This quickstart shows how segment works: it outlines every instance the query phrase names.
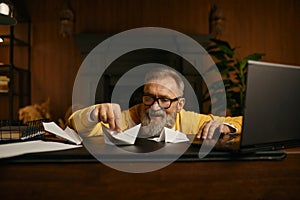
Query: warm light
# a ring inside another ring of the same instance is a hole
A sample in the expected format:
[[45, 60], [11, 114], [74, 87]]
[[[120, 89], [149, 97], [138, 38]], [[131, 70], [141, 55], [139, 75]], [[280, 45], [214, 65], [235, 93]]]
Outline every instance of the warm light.
[[14, 25], [18, 22], [17, 21], [14, 17], [14, 7], [12, 3], [8, 0], [0, 0], [0, 25]]
[[10, 12], [9, 6], [5, 3], [0, 3], [0, 14], [7, 15], [9, 15], [9, 10]]
[[0, 39], [0, 43], [4, 42], [4, 41], [1, 37]]

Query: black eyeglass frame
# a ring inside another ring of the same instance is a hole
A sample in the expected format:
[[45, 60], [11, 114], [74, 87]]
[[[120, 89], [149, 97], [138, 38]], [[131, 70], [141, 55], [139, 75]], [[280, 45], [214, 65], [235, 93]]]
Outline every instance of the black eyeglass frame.
[[[157, 98], [150, 95], [143, 95], [143, 97], [149, 97], [153, 99], [153, 102], [150, 104], [145, 104], [143, 100], [143, 104], [146, 106], [152, 106], [156, 101], [160, 107], [164, 109], [166, 109], [170, 108], [173, 102], [178, 101], [180, 101], [178, 100], [184, 97], [180, 96], [179, 96], [172, 99], [166, 98]], [[170, 102], [168, 107], [162, 107], [159, 102], [159, 100], [162, 100], [160, 99], [169, 100]]]

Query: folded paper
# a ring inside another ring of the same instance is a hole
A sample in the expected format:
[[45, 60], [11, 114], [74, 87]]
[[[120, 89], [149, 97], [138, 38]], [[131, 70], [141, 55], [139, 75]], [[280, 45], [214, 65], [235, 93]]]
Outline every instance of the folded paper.
[[49, 132], [54, 134], [57, 135], [57, 136], [67, 140], [78, 145], [82, 143], [82, 138], [72, 129], [68, 127], [67, 126], [65, 130], [62, 129], [57, 125], [53, 122], [43, 122], [44, 129]]
[[[116, 145], [132, 145], [134, 144], [139, 132], [141, 125], [141, 124], [138, 125], [133, 127], [122, 132], [118, 133], [110, 130], [104, 126], [103, 127], [104, 142], [107, 144]], [[184, 134], [178, 131], [171, 129], [165, 127], [164, 130], [160, 136], [155, 138], [149, 138], [149, 140], [152, 140], [157, 142], [161, 142], [163, 141], [169, 143], [174, 143], [187, 142], [189, 141], [188, 137]]]
[[133, 127], [122, 132], [118, 133], [110, 130], [103, 125], [103, 128], [104, 140], [106, 144], [123, 145], [130, 145], [134, 144], [138, 134], [141, 125], [140, 124], [138, 125]]
[[153, 138], [149, 139], [158, 142], [164, 141], [168, 143], [173, 143], [188, 142], [189, 140], [186, 134], [165, 127], [164, 130], [160, 136], [155, 138]]

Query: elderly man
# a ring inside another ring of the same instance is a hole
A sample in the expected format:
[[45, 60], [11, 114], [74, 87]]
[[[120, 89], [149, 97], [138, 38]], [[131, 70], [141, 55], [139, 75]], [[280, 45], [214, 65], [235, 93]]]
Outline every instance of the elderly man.
[[141, 123], [141, 128], [139, 136], [146, 137], [159, 136], [165, 127], [180, 131], [186, 134], [196, 134], [198, 139], [212, 139], [216, 130], [223, 134], [234, 133], [241, 133], [242, 117], [219, 117], [211, 115], [206, 115], [184, 110], [185, 101], [184, 94], [184, 83], [180, 76], [173, 70], [169, 68], [156, 68], [147, 73], [145, 77], [144, 94], [143, 92], [142, 103], [134, 106], [125, 111], [121, 111], [120, 105], [112, 103], [103, 103], [79, 110], [73, 113], [68, 121], [80, 132], [87, 132], [90, 136], [102, 134], [102, 125], [105, 124], [112, 130], [119, 132]]

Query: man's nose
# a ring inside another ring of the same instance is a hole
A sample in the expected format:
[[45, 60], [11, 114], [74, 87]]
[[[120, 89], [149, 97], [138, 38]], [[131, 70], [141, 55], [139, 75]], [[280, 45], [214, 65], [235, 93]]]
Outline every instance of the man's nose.
[[158, 102], [159, 101], [155, 101], [151, 107], [152, 110], [157, 111], [155, 110], [160, 110], [161, 108]]

